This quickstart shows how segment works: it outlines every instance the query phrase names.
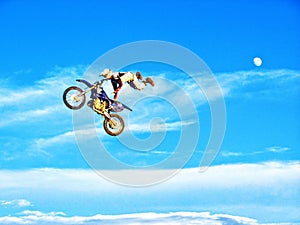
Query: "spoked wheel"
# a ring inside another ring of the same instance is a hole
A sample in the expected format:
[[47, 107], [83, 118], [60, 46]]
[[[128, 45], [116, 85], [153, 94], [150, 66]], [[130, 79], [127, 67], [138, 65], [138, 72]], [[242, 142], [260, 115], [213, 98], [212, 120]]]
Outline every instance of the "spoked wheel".
[[71, 86], [64, 91], [63, 96], [63, 100], [66, 106], [71, 109], [73, 110], [77, 110], [81, 108], [85, 103], [85, 99], [86, 100], [84, 93], [82, 96], [81, 93], [83, 92], [80, 88], [75, 86]]
[[111, 114], [110, 117], [112, 118], [105, 118], [103, 125], [106, 132], [108, 134], [112, 136], [116, 136], [122, 133], [124, 129], [124, 121], [122, 117], [117, 114]]

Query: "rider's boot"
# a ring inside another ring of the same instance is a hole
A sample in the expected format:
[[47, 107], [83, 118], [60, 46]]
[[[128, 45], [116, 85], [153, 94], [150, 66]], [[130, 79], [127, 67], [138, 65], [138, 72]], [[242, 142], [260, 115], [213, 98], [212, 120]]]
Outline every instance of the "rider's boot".
[[151, 79], [153, 78], [147, 77], [145, 81], [145, 83], [149, 83], [152, 87], [153, 86], [155, 85], [153, 80]]

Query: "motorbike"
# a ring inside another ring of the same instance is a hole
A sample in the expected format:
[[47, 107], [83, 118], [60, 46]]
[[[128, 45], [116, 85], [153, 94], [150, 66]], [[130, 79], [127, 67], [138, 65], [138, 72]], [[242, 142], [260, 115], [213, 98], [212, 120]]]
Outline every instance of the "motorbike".
[[[120, 112], [126, 109], [132, 112], [132, 109], [120, 102], [109, 98], [102, 86], [103, 82], [108, 79], [103, 79], [92, 84], [85, 80], [81, 79], [77, 79], [76, 81], [84, 84], [88, 87], [84, 90], [76, 86], [71, 86], [66, 89], [63, 94], [63, 101], [65, 105], [69, 108], [73, 110], [77, 110], [83, 107], [86, 101], [86, 94], [91, 91], [90, 100], [86, 103], [92, 110], [101, 115], [104, 119], [103, 126], [106, 133], [112, 136], [116, 136], [122, 133], [125, 125], [122, 117], [116, 113]], [[110, 113], [114, 111], [115, 113]]]

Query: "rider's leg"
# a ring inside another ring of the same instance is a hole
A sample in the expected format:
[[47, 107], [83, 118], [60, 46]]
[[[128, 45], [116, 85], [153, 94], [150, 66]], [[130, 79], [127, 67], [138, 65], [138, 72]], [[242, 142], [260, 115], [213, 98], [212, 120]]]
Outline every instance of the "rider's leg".
[[145, 82], [141, 82], [137, 80], [135, 80], [133, 81], [128, 83], [131, 87], [135, 89], [142, 90], [145, 88], [146, 84]]
[[114, 100], [117, 100], [118, 96], [119, 89], [116, 89], [114, 93], [115, 93], [114, 96]]

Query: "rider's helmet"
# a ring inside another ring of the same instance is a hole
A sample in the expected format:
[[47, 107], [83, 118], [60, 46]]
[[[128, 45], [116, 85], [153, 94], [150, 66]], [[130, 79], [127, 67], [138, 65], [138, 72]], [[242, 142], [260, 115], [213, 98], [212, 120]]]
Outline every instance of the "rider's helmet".
[[110, 78], [112, 74], [112, 71], [110, 69], [106, 68], [107, 69], [104, 69], [102, 73], [100, 75], [106, 78]]
[[140, 80], [142, 80], [143, 79], [141, 74], [138, 70], [138, 72], [136, 72], [136, 77]]

